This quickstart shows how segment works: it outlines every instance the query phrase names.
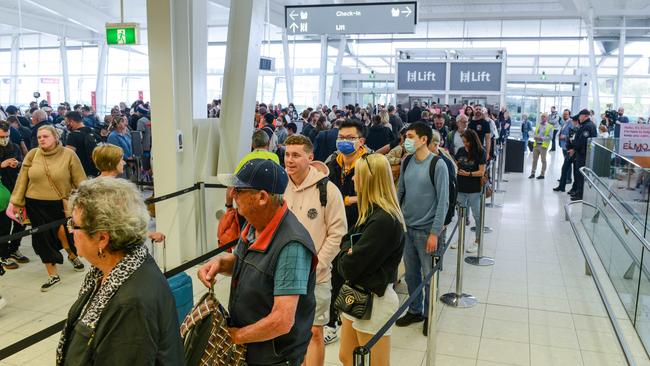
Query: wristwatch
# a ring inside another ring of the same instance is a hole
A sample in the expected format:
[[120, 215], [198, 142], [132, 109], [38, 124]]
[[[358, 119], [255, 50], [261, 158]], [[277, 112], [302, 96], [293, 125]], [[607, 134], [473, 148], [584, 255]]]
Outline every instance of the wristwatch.
[[233, 208], [233, 204], [229, 204], [225, 203], [225, 207], [228, 208]]

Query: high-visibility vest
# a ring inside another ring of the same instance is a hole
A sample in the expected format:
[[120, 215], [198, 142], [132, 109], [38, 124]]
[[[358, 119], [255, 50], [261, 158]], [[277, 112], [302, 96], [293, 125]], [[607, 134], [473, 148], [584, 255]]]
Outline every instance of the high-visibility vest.
[[[551, 134], [554, 128], [549, 122], [547, 122], [545, 127], [544, 136], [547, 137]], [[547, 149], [551, 143], [551, 140], [546, 141], [546, 140], [542, 142], [542, 148]], [[538, 124], [535, 129], [534, 137], [535, 136], [537, 136], [539, 132], [540, 124]], [[538, 144], [537, 140], [535, 141], [535, 148]]]

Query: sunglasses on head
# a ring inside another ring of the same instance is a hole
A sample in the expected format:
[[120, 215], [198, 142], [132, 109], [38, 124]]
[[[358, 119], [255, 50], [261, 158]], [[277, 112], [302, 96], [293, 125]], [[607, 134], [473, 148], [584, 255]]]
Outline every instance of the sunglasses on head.
[[368, 156], [372, 154], [367, 152], [362, 155], [361, 154], [361, 158], [365, 161], [367, 165], [371, 176], [373, 175], [370, 164], [367, 159]]

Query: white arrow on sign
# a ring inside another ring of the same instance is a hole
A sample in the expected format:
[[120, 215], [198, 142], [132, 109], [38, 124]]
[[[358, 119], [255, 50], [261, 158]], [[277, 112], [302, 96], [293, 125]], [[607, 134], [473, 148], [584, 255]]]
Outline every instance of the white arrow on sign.
[[404, 10], [403, 9], [402, 14], [406, 14], [406, 16], [404, 16], [408, 18], [412, 12], [410, 8], [407, 6], [406, 5], [406, 10]]
[[294, 21], [296, 16], [298, 16], [298, 12], [297, 14], [293, 9], [289, 15], [292, 21]]
[[298, 25], [296, 23], [292, 23], [289, 27], [290, 30], [295, 33], [297, 28], [298, 28]]

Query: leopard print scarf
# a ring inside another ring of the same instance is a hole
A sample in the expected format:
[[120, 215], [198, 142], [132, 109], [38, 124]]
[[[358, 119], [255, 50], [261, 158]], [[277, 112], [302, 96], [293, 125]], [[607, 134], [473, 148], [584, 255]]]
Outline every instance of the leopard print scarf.
[[[105, 283], [101, 285], [89, 302], [85, 304], [81, 314], [80, 321], [94, 332], [103, 311], [111, 299], [123, 284], [144, 262], [148, 256], [148, 251], [145, 245], [138, 245], [132, 252], [128, 254], [121, 260], [117, 264], [110, 272]], [[79, 298], [89, 292], [94, 292], [102, 278], [103, 274], [99, 269], [93, 266], [86, 275], [79, 293]], [[63, 329], [57, 350], [56, 365], [58, 366], [63, 365], [64, 357], [63, 351], [67, 340], [66, 331], [69, 319], [68, 319]]]

